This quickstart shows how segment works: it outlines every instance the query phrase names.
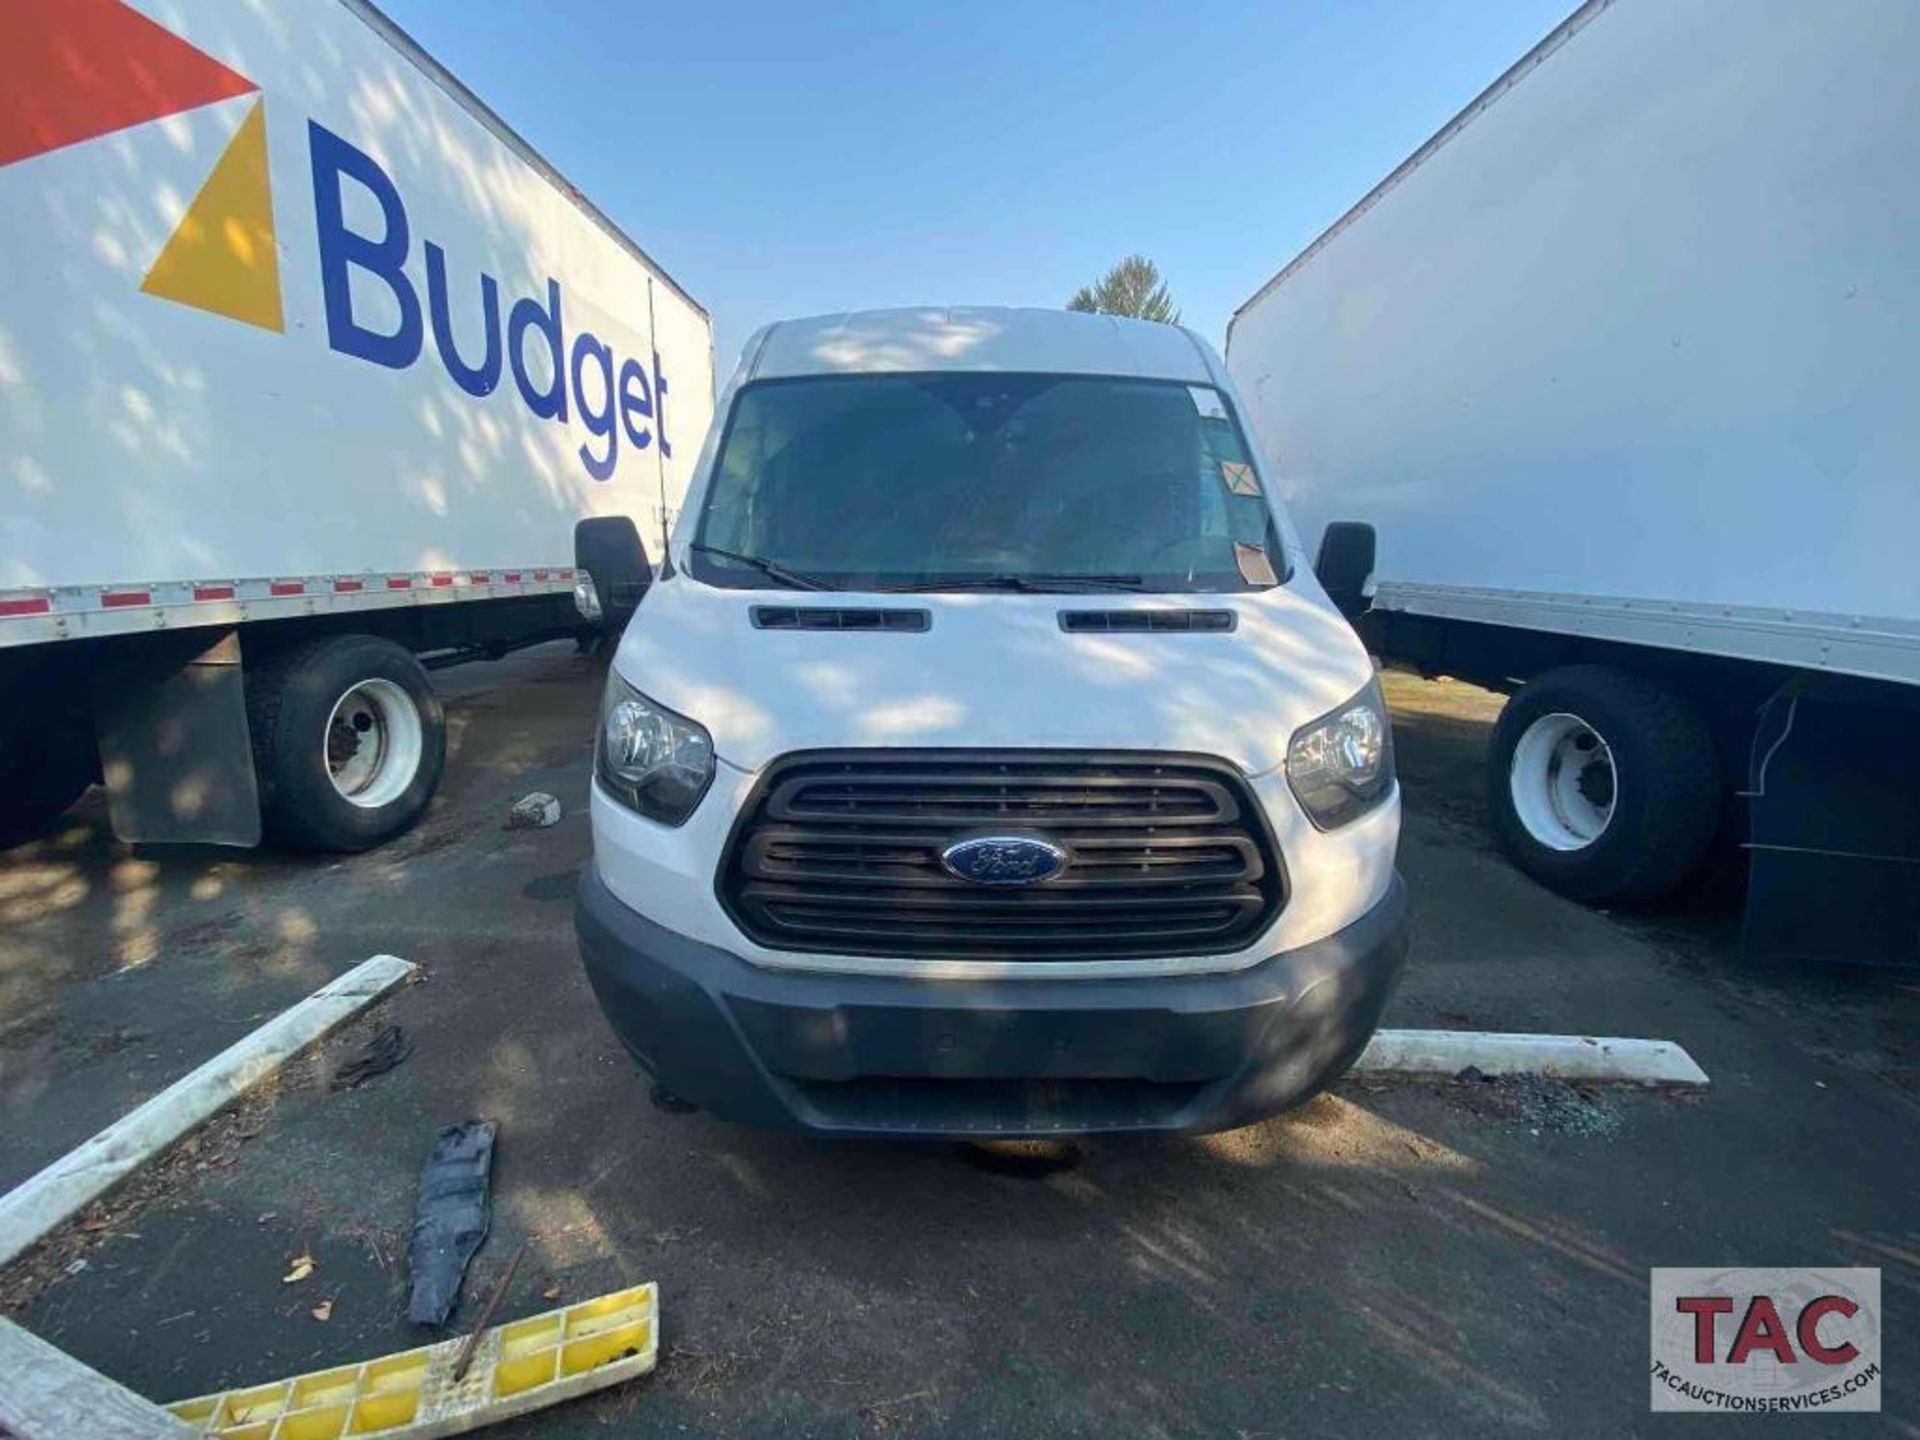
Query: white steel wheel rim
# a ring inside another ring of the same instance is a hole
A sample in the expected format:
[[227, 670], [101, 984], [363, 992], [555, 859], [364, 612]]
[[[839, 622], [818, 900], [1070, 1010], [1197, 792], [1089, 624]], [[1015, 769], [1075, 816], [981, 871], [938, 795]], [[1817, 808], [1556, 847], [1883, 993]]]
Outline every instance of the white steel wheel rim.
[[1588, 848], [1604, 834], [1617, 803], [1618, 779], [1612, 752], [1598, 732], [1577, 716], [1558, 711], [1535, 719], [1521, 735], [1510, 761], [1510, 793], [1517, 819], [1533, 839], [1555, 851], [1570, 852]]
[[333, 705], [323, 737], [323, 762], [336, 793], [356, 807], [374, 809], [390, 804], [405, 792], [418, 772], [424, 747], [423, 728], [417, 708], [408, 692], [390, 679], [368, 679], [351, 686]]

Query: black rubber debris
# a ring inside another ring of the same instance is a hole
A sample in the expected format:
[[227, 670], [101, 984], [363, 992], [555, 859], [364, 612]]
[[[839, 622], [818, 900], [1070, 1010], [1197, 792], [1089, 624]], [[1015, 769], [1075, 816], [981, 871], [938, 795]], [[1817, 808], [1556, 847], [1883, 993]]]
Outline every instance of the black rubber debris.
[[408, 1252], [412, 1289], [407, 1318], [417, 1324], [442, 1326], [453, 1309], [468, 1265], [486, 1237], [490, 1224], [490, 1173], [496, 1130], [494, 1121], [473, 1120], [445, 1128], [438, 1135], [421, 1176], [419, 1197]]
[[391, 1024], [382, 1027], [356, 1053], [341, 1064], [330, 1082], [330, 1089], [337, 1090], [353, 1088], [398, 1066], [412, 1053], [413, 1043], [401, 1026]]

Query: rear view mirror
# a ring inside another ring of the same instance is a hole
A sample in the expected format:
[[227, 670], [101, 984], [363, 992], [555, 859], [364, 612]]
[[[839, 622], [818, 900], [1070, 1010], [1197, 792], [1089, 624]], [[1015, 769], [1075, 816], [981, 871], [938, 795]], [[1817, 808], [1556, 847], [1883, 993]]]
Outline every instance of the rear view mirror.
[[575, 527], [575, 566], [588, 572], [600, 613], [593, 623], [605, 633], [616, 636], [622, 633], [652, 582], [652, 569], [634, 522], [626, 516], [608, 516], [580, 520]]
[[1362, 522], [1335, 521], [1328, 524], [1323, 532], [1314, 567], [1316, 577], [1335, 604], [1350, 621], [1367, 609], [1365, 588], [1374, 571], [1376, 559], [1376, 535], [1373, 525]]

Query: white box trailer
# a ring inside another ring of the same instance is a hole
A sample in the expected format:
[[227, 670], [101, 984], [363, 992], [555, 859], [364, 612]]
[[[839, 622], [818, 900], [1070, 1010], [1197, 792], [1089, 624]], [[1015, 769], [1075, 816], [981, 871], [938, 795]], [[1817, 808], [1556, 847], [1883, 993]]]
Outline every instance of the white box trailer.
[[1522, 868], [1568, 894], [1594, 899], [1654, 895], [1689, 876], [1723, 822], [1749, 847], [1748, 949], [1869, 961], [1912, 957], [1920, 940], [1920, 635], [1920, 189], [1920, 8], [1905, 0], [1596, 0], [1584, 5], [1240, 307], [1229, 328], [1228, 361], [1300, 529], [1378, 652], [1514, 693], [1494, 736], [1489, 799], [1494, 826]]
[[123, 838], [251, 844], [267, 833], [300, 845], [358, 849], [412, 823], [438, 782], [441, 718], [422, 667], [623, 622], [645, 587], [712, 414], [711, 326], [705, 310], [492, 112], [366, 1], [9, 0], [0, 28], [0, 216], [7, 266], [0, 335], [0, 830], [21, 834], [103, 774]]

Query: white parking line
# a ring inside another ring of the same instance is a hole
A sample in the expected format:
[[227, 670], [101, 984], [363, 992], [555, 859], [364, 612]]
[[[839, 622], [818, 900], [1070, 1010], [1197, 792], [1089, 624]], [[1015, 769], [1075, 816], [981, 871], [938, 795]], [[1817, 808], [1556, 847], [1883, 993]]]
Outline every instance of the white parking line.
[[378, 954], [348, 971], [248, 1035], [0, 1198], [0, 1266], [6, 1265], [58, 1225], [323, 1036], [410, 977], [418, 967], [398, 957]]
[[1633, 1038], [1437, 1030], [1380, 1030], [1354, 1066], [1352, 1073], [1453, 1076], [1470, 1066], [1489, 1076], [1535, 1073], [1567, 1079], [1707, 1086], [1710, 1079], [1683, 1047], [1672, 1041]]

